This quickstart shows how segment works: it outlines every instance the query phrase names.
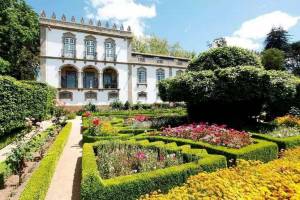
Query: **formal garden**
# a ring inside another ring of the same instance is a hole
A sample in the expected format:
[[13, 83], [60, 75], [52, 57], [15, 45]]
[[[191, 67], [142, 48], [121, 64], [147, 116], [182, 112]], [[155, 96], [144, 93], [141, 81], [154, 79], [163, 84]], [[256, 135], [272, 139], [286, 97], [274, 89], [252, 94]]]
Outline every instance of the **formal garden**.
[[[300, 42], [289, 44], [286, 36], [287, 32], [280, 28], [273, 28], [267, 37], [264, 52], [254, 52], [243, 48], [227, 46], [225, 41], [192, 58], [186, 71], [174, 77], [160, 81], [157, 85], [161, 102], [153, 104], [123, 102], [115, 101], [108, 106], [86, 105], [76, 112], [70, 112], [62, 101], [58, 100], [57, 90], [44, 83], [34, 81], [34, 66], [38, 65], [38, 33], [39, 28], [37, 15], [24, 3], [15, 3], [11, 8], [7, 2], [0, 10], [1, 17], [7, 16], [6, 28], [0, 36], [8, 43], [1, 44], [0, 69], [0, 199], [40, 200], [47, 199], [118, 200], [174, 200], [223, 199], [227, 200], [244, 199], [286, 199], [295, 200], [300, 199], [300, 81], [299, 74]], [[17, 48], [13, 40], [7, 37], [11, 34], [20, 40]], [[64, 196], [56, 196], [58, 189], [63, 190]], [[17, 29], [13, 27], [16, 23], [21, 26]], [[21, 34], [10, 30], [22, 30]], [[21, 11], [26, 11], [27, 15], [23, 16]], [[13, 9], [7, 13], [4, 9]]]

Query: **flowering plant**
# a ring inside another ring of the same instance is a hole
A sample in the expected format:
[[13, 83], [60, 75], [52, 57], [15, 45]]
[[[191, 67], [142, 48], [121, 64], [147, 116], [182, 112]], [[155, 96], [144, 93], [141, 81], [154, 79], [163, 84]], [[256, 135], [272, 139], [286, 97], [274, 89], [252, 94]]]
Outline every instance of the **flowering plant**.
[[135, 121], [142, 122], [149, 120], [149, 117], [148, 117], [144, 115], [136, 115], [134, 118]]
[[300, 128], [300, 118], [295, 116], [289, 115], [284, 115], [286, 116], [278, 117], [273, 121], [278, 125], [283, 125], [289, 127], [294, 127], [299, 126]]
[[81, 115], [84, 117], [90, 117], [92, 115], [91, 112], [88, 111], [84, 113]]
[[226, 125], [209, 125], [206, 123], [201, 123], [197, 124], [193, 124], [185, 125], [173, 128], [165, 128], [161, 134], [162, 136], [175, 137], [195, 140], [196, 141], [202, 141], [210, 143], [210, 144], [224, 146], [238, 149], [251, 144], [252, 142], [250, 134], [246, 132], [227, 128]]

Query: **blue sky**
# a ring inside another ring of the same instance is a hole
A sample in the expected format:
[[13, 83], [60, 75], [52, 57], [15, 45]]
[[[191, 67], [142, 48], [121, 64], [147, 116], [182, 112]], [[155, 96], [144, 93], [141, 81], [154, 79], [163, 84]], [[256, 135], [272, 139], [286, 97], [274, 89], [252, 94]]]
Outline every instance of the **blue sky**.
[[292, 36], [290, 41], [296, 41], [300, 40], [300, 4], [299, 0], [25, 0], [38, 12], [44, 9], [49, 17], [53, 11], [59, 16], [64, 13], [69, 20], [74, 15], [78, 19], [82, 17], [112, 21], [130, 25], [136, 34], [145, 36], [153, 34], [166, 39], [173, 43], [178, 41], [186, 50], [194, 50], [199, 52], [207, 49], [207, 42], [219, 37], [226, 37], [227, 42], [231, 45], [241, 46], [249, 49], [260, 50], [263, 46], [263, 41], [267, 32], [274, 26], [282, 25]]

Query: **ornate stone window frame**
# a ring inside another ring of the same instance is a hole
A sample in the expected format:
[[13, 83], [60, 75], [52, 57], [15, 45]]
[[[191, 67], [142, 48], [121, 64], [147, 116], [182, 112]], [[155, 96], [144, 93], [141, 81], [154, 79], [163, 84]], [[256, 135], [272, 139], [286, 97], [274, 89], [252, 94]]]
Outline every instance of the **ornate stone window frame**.
[[[107, 38], [106, 40], [105, 38], [104, 45], [104, 49], [105, 47], [104, 51], [105, 53], [104, 52], [104, 57], [106, 61], [115, 61], [117, 60], [116, 51], [116, 44], [115, 40], [111, 38]], [[110, 43], [111, 43], [112, 55], [108, 55], [107, 52], [108, 48], [107, 44]]]
[[86, 100], [91, 99], [89, 100], [94, 100], [92, 99], [97, 100], [97, 92], [91, 91], [89, 91], [84, 93], [85, 99]]
[[146, 101], [147, 99], [147, 92], [141, 91], [142, 92], [138, 92], [137, 95], [137, 100], [140, 101], [138, 100], [142, 100]]
[[67, 33], [63, 33], [62, 40], [62, 57], [69, 57], [67, 56], [66, 56], [65, 43], [65, 39], [68, 38], [73, 38], [74, 40], [74, 47], [71, 58], [74, 58], [75, 60], [76, 56], [76, 35], [70, 32], [65, 32]]
[[[165, 79], [165, 70], [161, 68], [160, 68], [156, 70], [156, 78], [157, 82], [158, 82]], [[163, 78], [160, 78], [162, 72], [163, 76]]]
[[[138, 68], [137, 69], [137, 83], [140, 84], [147, 84], [147, 69], [144, 67], [140, 67]], [[141, 80], [140, 77], [140, 73], [142, 72], [146, 73], [145, 74], [144, 80]]]
[[[97, 60], [97, 41], [96, 37], [95, 37], [91, 35], [87, 35], [86, 37], [85, 35], [84, 43], [85, 47], [84, 56], [85, 59], [89, 59], [90, 57], [90, 56], [93, 58], [91, 59]], [[88, 48], [87, 43], [88, 41], [92, 41], [94, 44], [94, 51], [93, 55], [90, 55], [88, 53]]]
[[119, 100], [119, 92], [117, 91], [111, 91], [109, 92], [108, 93], [108, 101], [115, 101]]
[[176, 76], [181, 74], [182, 72], [183, 74], [183, 70], [177, 70], [176, 72]]
[[59, 99], [68, 99], [72, 101], [73, 99], [73, 93], [69, 91], [60, 91], [59, 94]]

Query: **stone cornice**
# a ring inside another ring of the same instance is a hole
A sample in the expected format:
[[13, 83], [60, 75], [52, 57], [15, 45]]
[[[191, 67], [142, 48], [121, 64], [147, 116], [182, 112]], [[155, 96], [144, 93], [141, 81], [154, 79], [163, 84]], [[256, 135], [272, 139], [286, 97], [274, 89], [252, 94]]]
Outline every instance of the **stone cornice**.
[[62, 60], [75, 61], [73, 62], [80, 61], [87, 62], [102, 63], [106, 64], [107, 63], [114, 65], [116, 64], [120, 64], [137, 65], [149, 66], [158, 67], [169, 67], [181, 69], [186, 69], [187, 67], [187, 66], [169, 65], [171, 64], [156, 63], [138, 62], [120, 62], [118, 61], [114, 62], [102, 60], [92, 60], [88, 59], [72, 58], [61, 57], [49, 56], [40, 56], [40, 58], [49, 59], [55, 59]]
[[113, 37], [124, 38], [132, 39], [133, 35], [131, 31], [127, 31], [114, 29], [107, 28], [100, 26], [96, 26], [87, 24], [83, 24], [75, 22], [61, 21], [62, 20], [51, 19], [40, 17], [39, 22], [41, 27], [55, 28], [58, 29], [71, 31], [80, 32], [84, 32], [89, 34], [102, 35]]

